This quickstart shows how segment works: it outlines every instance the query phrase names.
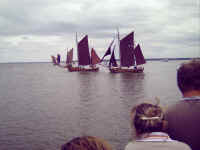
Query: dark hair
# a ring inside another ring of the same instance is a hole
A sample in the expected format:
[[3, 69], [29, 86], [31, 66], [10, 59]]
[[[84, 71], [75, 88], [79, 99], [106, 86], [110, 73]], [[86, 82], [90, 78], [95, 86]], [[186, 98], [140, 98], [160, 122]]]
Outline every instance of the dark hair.
[[181, 65], [178, 70], [177, 73], [177, 83], [179, 88], [182, 93], [183, 93], [193, 90], [200, 90], [200, 59], [194, 59], [186, 63], [181, 64]]
[[164, 129], [166, 126], [166, 121], [164, 121], [164, 114], [160, 106], [155, 105], [147, 103], [143, 103], [137, 106], [132, 109], [132, 114], [134, 114], [134, 116], [132, 116], [132, 126], [135, 127], [137, 135], [143, 134], [144, 133], [157, 132], [164, 131]]
[[110, 150], [112, 149], [110, 145], [104, 140], [96, 137], [88, 136], [85, 136], [81, 137], [77, 137], [71, 140], [65, 144], [61, 147], [61, 150]]

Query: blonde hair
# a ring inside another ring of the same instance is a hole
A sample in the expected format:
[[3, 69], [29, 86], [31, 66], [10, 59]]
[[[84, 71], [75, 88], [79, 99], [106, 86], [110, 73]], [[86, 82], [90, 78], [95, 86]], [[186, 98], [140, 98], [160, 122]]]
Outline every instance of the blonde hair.
[[61, 147], [61, 150], [112, 150], [111, 146], [104, 140], [96, 137], [88, 136], [85, 136], [81, 137], [77, 137], [68, 142]]
[[165, 130], [167, 126], [167, 122], [164, 119], [164, 113], [160, 106], [151, 104], [149, 103], [143, 103], [139, 105], [138, 105], [132, 109], [131, 114], [132, 114], [131, 118], [132, 120], [131, 124], [136, 130], [136, 134], [139, 135], [145, 133], [156, 132], [163, 131]]

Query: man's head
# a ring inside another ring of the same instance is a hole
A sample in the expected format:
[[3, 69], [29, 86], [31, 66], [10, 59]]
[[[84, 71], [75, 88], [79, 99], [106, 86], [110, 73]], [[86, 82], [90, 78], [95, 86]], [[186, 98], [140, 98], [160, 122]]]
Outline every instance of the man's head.
[[[186, 63], [183, 63], [179, 68], [177, 72], [177, 83], [179, 88], [183, 95], [184, 95], [189, 92], [193, 92], [197, 93], [199, 92], [200, 94], [200, 59], [194, 59]], [[193, 95], [196, 96], [198, 95]]]

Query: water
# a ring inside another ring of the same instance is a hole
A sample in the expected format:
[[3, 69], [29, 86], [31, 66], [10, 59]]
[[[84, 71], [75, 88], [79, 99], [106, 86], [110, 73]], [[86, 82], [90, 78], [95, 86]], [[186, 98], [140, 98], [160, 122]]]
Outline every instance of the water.
[[160, 98], [161, 105], [165, 107], [177, 101], [181, 96], [176, 84], [176, 68], [183, 61], [172, 61], [166, 62], [152, 61], [144, 65], [145, 69], [143, 74], [110, 74], [106, 68], [102, 68], [98, 73], [86, 73], [76, 72], [70, 73], [65, 69], [53, 66], [51, 63], [35, 63], [13, 64], [0, 64], [1, 71], [0, 72], [0, 150], [6, 150], [10, 149], [19, 150], [25, 149], [38, 150], [58, 150], [62, 144], [74, 137], [78, 136], [87, 135], [97, 136], [105, 139], [117, 150], [124, 149], [124, 147], [131, 138], [130, 120], [129, 116], [131, 108], [138, 103], [145, 101], [151, 101], [156, 97]]

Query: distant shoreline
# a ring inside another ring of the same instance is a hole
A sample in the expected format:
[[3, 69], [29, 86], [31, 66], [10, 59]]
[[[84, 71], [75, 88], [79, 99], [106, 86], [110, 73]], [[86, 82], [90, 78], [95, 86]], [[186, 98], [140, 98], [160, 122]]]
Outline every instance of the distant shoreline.
[[[144, 60], [149, 61], [162, 61], [166, 60], [168, 61], [183, 60], [189, 60], [194, 58], [147, 58]], [[40, 62], [0, 62], [0, 64], [9, 64], [13, 63], [11, 64], [18, 63], [16, 64], [23, 63], [21, 64], [26, 63], [51, 63], [51, 61], [43, 61], [45, 62], [42, 61]], [[104, 60], [104, 62], [108, 62], [110, 60]], [[63, 60], [61, 63], [65, 63]], [[77, 60], [73, 61], [76, 62], [77, 62]], [[118, 58], [117, 61], [119, 61]], [[200, 57], [196, 57], [199, 58], [200, 58]]]

